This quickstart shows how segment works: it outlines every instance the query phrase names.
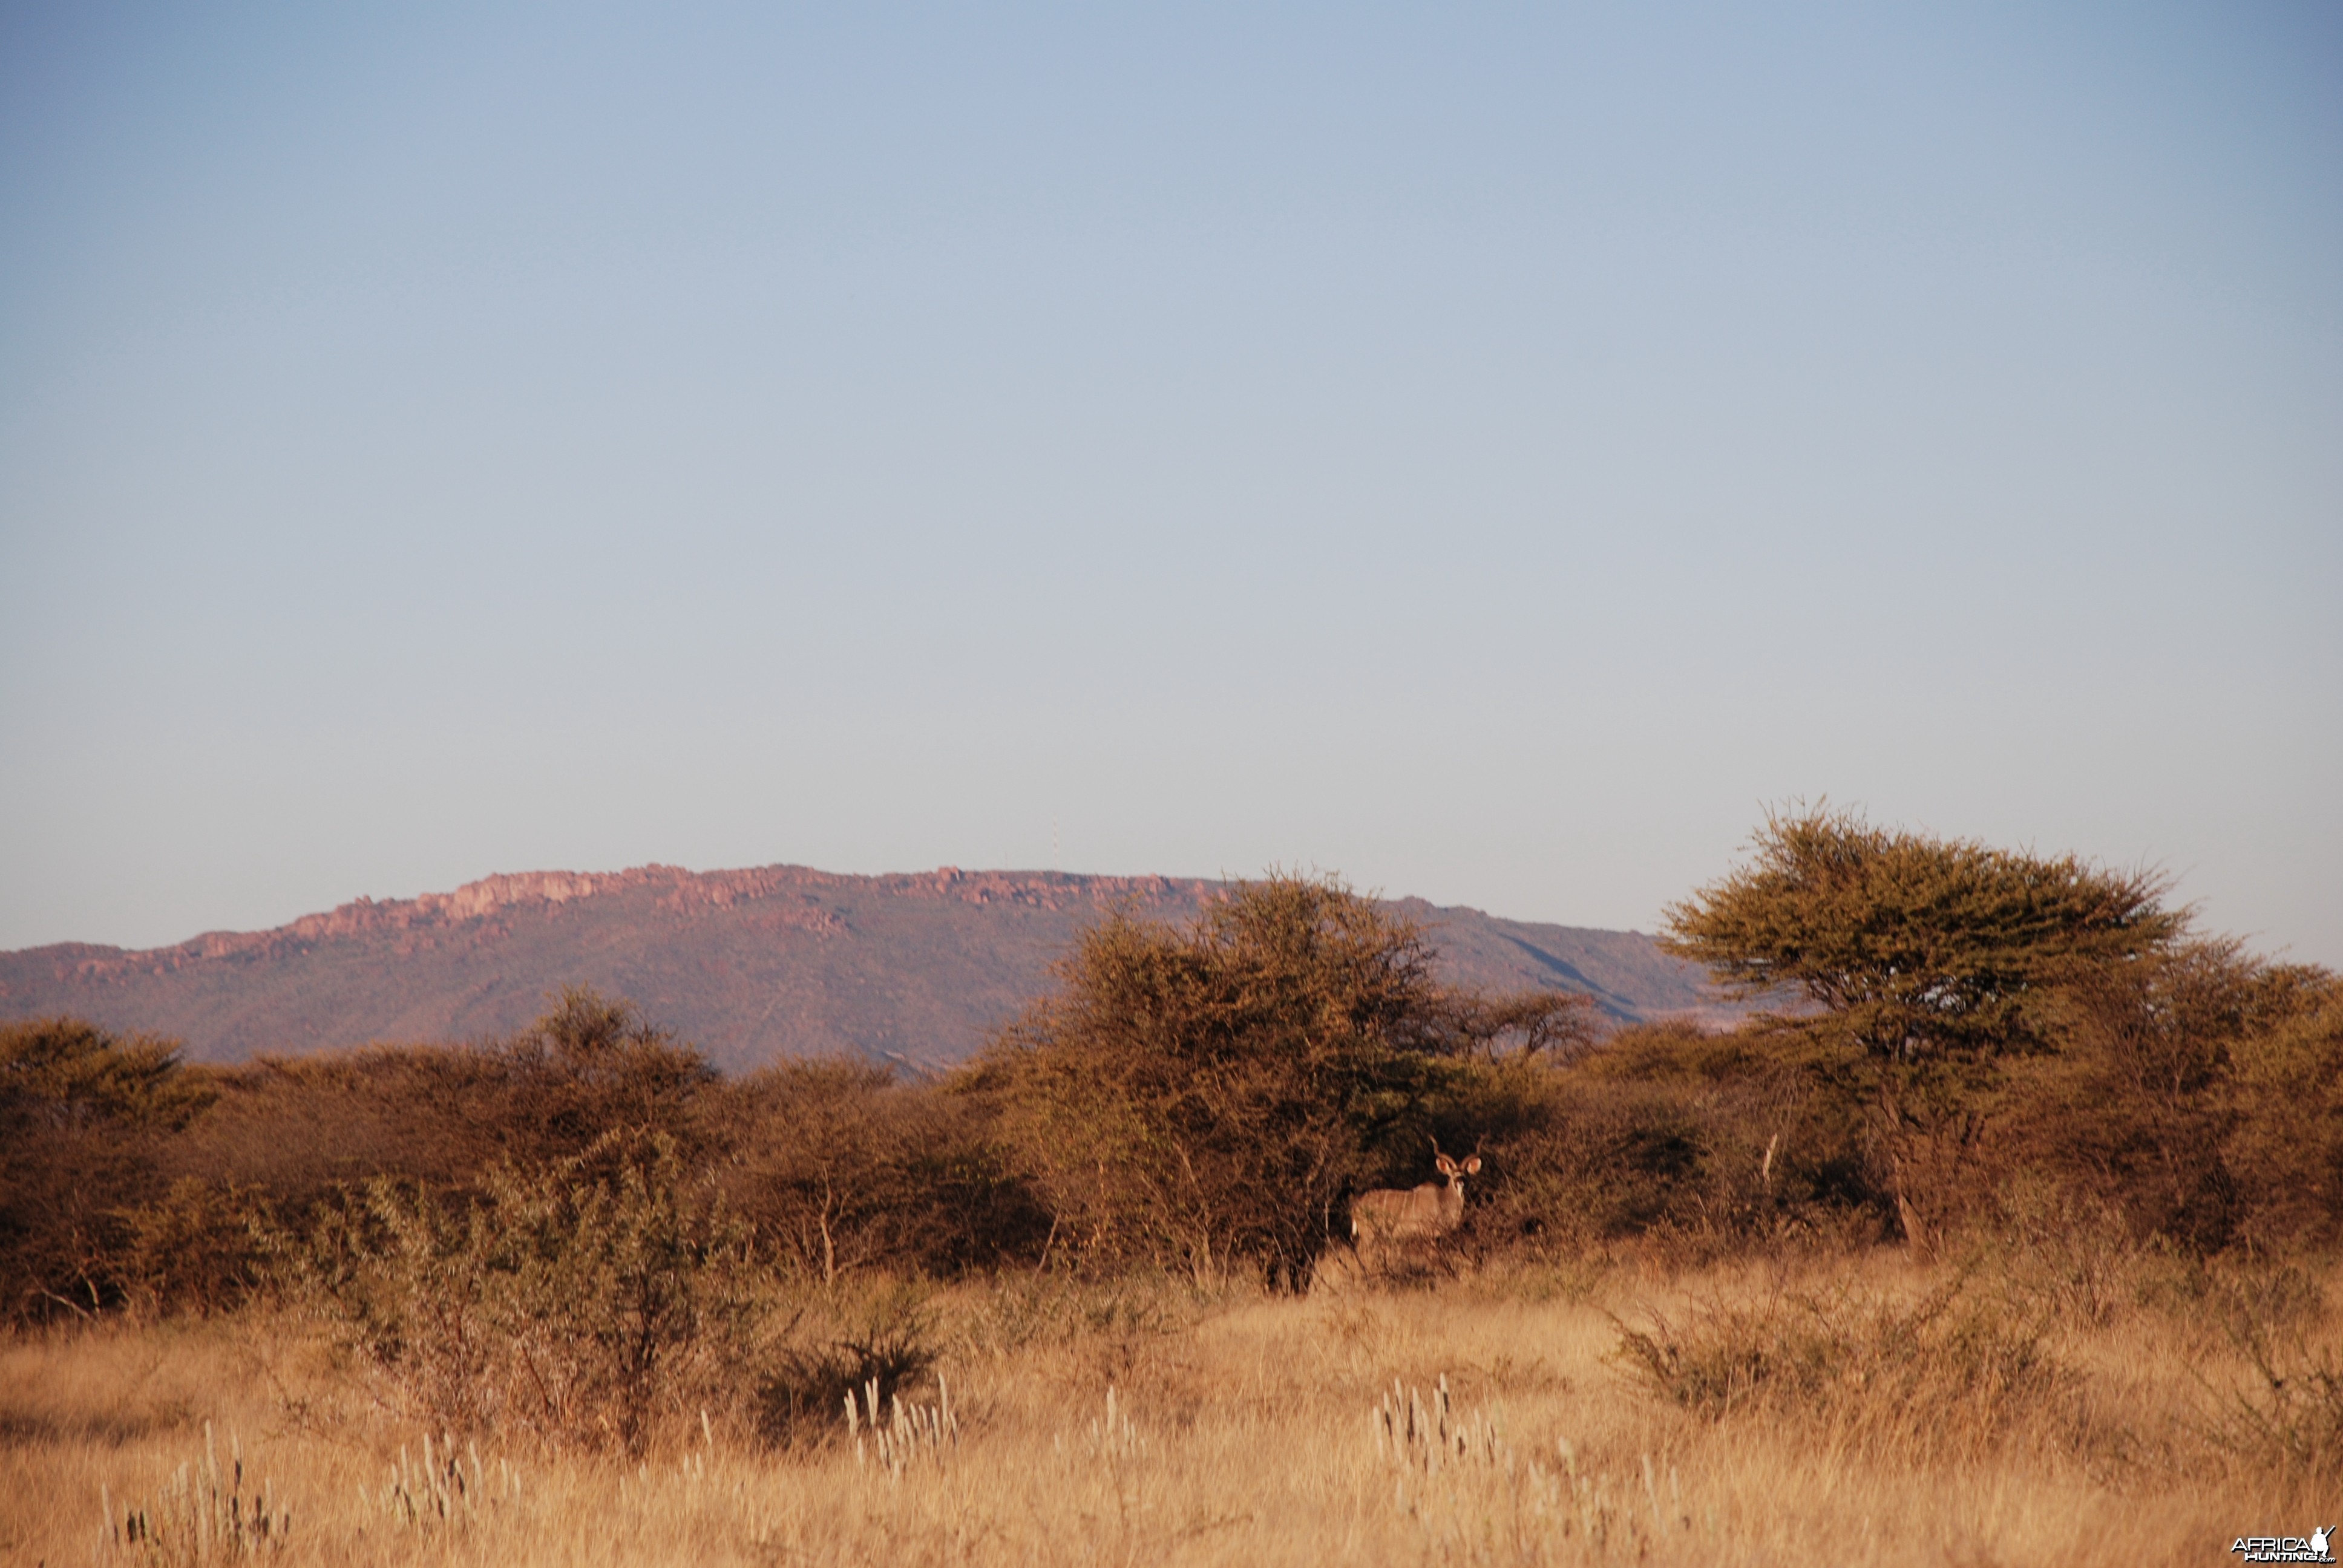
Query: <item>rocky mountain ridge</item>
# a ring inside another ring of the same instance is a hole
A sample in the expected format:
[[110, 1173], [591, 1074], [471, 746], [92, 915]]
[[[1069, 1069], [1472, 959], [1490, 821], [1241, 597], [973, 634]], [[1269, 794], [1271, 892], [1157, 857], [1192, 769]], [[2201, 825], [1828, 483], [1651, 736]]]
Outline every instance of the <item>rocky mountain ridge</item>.
[[[1211, 880], [945, 869], [867, 877], [786, 865], [700, 872], [655, 863], [615, 872], [541, 871], [498, 875], [410, 900], [357, 900], [260, 932], [214, 931], [166, 948], [136, 950], [71, 942], [0, 954], [0, 1018], [70, 1011], [112, 1028], [178, 1036], [196, 1060], [223, 1060], [377, 1040], [466, 1039], [518, 1029], [565, 984], [582, 983], [629, 997], [730, 1070], [788, 1056], [842, 1052], [939, 1065], [963, 1059], [1049, 983], [1049, 968], [1084, 926], [1121, 905], [1144, 919], [1191, 920], [1227, 886]], [[1450, 980], [1500, 990], [1538, 986], [1589, 992], [1614, 1020], [1728, 1013], [1694, 970], [1661, 954], [1647, 936], [1523, 922], [1403, 899], [1392, 906], [1426, 927]]]

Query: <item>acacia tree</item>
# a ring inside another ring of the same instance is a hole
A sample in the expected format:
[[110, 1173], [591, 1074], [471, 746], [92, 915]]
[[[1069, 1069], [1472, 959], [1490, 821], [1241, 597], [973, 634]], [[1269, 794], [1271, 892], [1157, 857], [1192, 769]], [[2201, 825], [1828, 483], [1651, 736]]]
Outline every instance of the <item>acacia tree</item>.
[[2052, 859], [1872, 825], [1860, 813], [1805, 806], [1769, 815], [1753, 840], [1751, 862], [1665, 910], [1663, 949], [1704, 965], [1738, 996], [1804, 1004], [1761, 1014], [1761, 1027], [1814, 1047], [1818, 1064], [1865, 1081], [1879, 1119], [1900, 1219], [1910, 1241], [1926, 1244], [1915, 1156], [1972, 1108], [1998, 1058], [2055, 1047], [2064, 1000], [2084, 980], [2155, 955], [2183, 937], [2187, 914], [2162, 907], [2165, 881], [2148, 871], [2114, 872], [2071, 855]]
[[1054, 1213], [1059, 1242], [1102, 1259], [1141, 1257], [1208, 1272], [1241, 1260], [1293, 1278], [1339, 1229], [1342, 1201], [1393, 1166], [1401, 1145], [1417, 1165], [1443, 1092], [1472, 1070], [1469, 1059], [1511, 1044], [1519, 1051], [1549, 1048], [1572, 1037], [1587, 1009], [1576, 1000], [1505, 1004], [1460, 996], [1437, 983], [1431, 949], [1418, 928], [1334, 881], [1274, 874], [1242, 886], [1186, 929], [1148, 923], [1119, 911], [1086, 933], [1060, 969], [1061, 988], [1011, 1027], [980, 1063], [970, 1086], [995, 1098], [1004, 1135]]

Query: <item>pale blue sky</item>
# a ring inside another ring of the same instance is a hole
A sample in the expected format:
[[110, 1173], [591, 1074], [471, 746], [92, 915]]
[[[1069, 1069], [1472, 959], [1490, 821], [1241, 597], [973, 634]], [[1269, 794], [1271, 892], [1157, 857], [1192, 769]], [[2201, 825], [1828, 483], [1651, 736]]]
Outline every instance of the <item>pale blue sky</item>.
[[1650, 930], [1662, 904], [1725, 869], [1768, 801], [1824, 794], [1896, 823], [2169, 869], [2211, 925], [2309, 960], [2343, 960], [2343, 5], [2227, 0], [2190, 6], [909, 8], [6, 6], [0, 35], [0, 947], [71, 939], [147, 945], [518, 869], [798, 862], [849, 871], [1050, 865], [1075, 870], [1250, 873], [1279, 862], [1515, 917]]

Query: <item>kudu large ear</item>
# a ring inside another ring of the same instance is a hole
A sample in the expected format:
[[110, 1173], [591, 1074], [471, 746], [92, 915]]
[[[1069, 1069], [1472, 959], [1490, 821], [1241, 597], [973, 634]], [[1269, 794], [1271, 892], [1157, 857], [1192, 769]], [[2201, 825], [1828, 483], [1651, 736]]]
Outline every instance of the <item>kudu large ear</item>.
[[1457, 1173], [1460, 1168], [1453, 1159], [1443, 1153], [1435, 1155], [1435, 1164], [1437, 1169], [1443, 1175], [1453, 1176]]
[[1467, 1157], [1459, 1168], [1463, 1173], [1469, 1175], [1475, 1174], [1481, 1170], [1482, 1161], [1478, 1154]]

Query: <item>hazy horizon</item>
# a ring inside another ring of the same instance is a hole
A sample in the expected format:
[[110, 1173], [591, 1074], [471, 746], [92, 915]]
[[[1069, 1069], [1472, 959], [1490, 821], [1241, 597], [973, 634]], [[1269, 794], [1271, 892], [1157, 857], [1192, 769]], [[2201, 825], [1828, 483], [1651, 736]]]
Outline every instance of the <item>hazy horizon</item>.
[[2211, 930], [2343, 967], [2343, 8], [2304, 3], [1852, 14], [1835, 9], [918, 8], [839, 17], [743, 8], [0, 9], [0, 949], [78, 940], [141, 949], [516, 871], [799, 864], [867, 875], [950, 865], [1192, 877], [1320, 867], [1364, 888], [1525, 920], [1651, 931], [1663, 906], [1728, 870], [1768, 805], [1824, 796], [1890, 824], [2167, 870]]

